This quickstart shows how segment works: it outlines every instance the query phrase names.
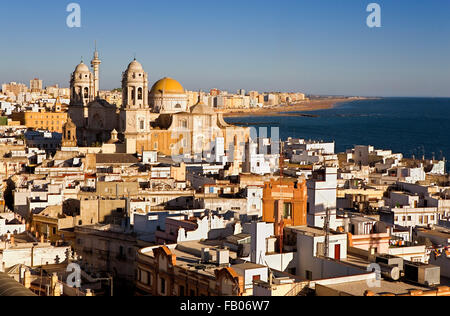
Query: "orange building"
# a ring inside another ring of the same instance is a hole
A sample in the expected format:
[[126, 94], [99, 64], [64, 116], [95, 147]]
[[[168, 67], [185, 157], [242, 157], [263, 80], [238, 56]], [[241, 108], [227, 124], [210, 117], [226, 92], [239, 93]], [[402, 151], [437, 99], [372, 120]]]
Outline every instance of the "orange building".
[[263, 193], [263, 221], [269, 223], [275, 223], [276, 235], [280, 237], [283, 226], [307, 226], [307, 192], [306, 181], [294, 181], [286, 179], [281, 180], [272, 180], [269, 182], [265, 183]]
[[12, 117], [13, 121], [20, 121], [20, 123], [28, 128], [47, 130], [47, 131], [54, 132], [62, 133], [62, 129], [64, 125], [67, 121], [67, 113], [63, 112], [48, 112], [45, 111], [41, 112], [19, 112], [13, 113]]

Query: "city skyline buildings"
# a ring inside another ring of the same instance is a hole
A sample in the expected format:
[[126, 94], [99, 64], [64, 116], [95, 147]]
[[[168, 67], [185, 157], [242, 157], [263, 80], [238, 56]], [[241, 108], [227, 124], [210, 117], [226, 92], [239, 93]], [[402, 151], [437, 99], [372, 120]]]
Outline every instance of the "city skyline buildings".
[[365, 2], [338, 4], [325, 0], [319, 4], [286, 0], [279, 3], [249, 1], [241, 4], [234, 1], [216, 4], [199, 1], [192, 3], [176, 1], [169, 11], [166, 4], [132, 1], [125, 7], [78, 1], [82, 10], [82, 27], [70, 29], [65, 25], [67, 4], [56, 0], [30, 4], [16, 11], [17, 3], [8, 5], [11, 12], [0, 24], [5, 30], [5, 47], [0, 53], [0, 59], [9, 61], [1, 64], [0, 82], [27, 82], [37, 76], [47, 84], [58, 84], [63, 87], [68, 86], [67, 74], [83, 55], [86, 61], [91, 58], [95, 39], [102, 59], [101, 91], [120, 87], [118, 78], [124, 67], [135, 55], [149, 72], [150, 83], [166, 76], [177, 78], [190, 90], [217, 88], [232, 91], [240, 89], [263, 91], [303, 91], [310, 94], [375, 96], [425, 96], [446, 97], [450, 66], [445, 57], [450, 50], [449, 44], [444, 40], [450, 28], [447, 18], [450, 5], [444, 1], [430, 1], [424, 4], [417, 1], [378, 1], [382, 9], [382, 27], [371, 29], [365, 23], [367, 15]]

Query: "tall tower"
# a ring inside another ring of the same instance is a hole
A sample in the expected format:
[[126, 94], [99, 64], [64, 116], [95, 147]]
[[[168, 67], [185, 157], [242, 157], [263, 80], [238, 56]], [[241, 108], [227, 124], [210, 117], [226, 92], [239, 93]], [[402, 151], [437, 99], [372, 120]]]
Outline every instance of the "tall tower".
[[89, 102], [93, 101], [94, 96], [93, 91], [93, 77], [87, 65], [85, 65], [82, 60], [81, 63], [77, 66], [75, 70], [72, 74], [70, 83], [71, 91], [71, 105], [77, 105], [86, 106]]
[[149, 109], [148, 100], [148, 74], [144, 70], [142, 66], [135, 58], [129, 65], [127, 69], [123, 74], [122, 80], [123, 98], [122, 104], [124, 108], [133, 109]]
[[124, 134], [126, 147], [126, 152], [132, 154], [138, 153], [140, 154], [151, 149], [150, 143], [151, 119], [150, 111], [148, 101], [148, 75], [144, 70], [141, 64], [134, 59], [129, 65], [127, 69], [123, 74], [122, 81], [123, 98], [122, 103], [122, 107], [120, 115], [120, 132]]
[[98, 98], [99, 96], [99, 69], [101, 64], [101, 60], [99, 59], [99, 55], [97, 50], [97, 46], [95, 43], [95, 50], [93, 59], [91, 62], [91, 66], [93, 69], [93, 79], [94, 83], [93, 88], [94, 91], [93, 92], [94, 98]]

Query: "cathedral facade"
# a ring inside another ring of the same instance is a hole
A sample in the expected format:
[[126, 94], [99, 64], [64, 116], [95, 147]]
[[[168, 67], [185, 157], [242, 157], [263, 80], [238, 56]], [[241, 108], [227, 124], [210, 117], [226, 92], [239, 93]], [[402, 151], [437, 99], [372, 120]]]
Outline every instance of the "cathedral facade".
[[91, 63], [93, 73], [82, 61], [75, 69], [71, 76], [71, 100], [69, 108], [69, 116], [76, 127], [77, 140], [78, 146], [97, 146], [111, 141], [112, 135], [123, 144], [123, 151], [130, 154], [141, 154], [145, 151], [154, 151], [167, 156], [204, 158], [223, 153], [231, 153], [237, 159], [236, 155], [243, 158], [245, 145], [248, 141], [250, 136], [249, 128], [240, 127], [229, 125], [224, 121], [221, 113], [217, 113], [210, 107], [200, 101], [195, 105], [189, 108], [187, 92], [179, 82], [171, 78], [164, 78], [158, 81], [149, 89], [149, 77], [140, 63], [136, 60], [132, 61], [122, 75], [122, 107], [118, 108], [99, 98], [99, 75], [101, 62], [97, 50]]

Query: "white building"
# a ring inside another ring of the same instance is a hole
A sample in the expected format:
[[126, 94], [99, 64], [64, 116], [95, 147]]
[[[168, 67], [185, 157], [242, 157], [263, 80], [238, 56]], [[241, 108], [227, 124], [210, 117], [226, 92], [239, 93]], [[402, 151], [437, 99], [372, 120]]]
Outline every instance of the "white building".
[[263, 207], [262, 199], [263, 197], [263, 187], [257, 186], [249, 186], [246, 188], [247, 200], [247, 215], [251, 216], [253, 215], [257, 215], [258, 217], [262, 217]]
[[3, 236], [10, 234], [19, 234], [23, 233], [26, 229], [26, 227], [25, 223], [18, 218], [17, 214], [13, 213], [0, 213], [0, 237]]
[[399, 180], [407, 183], [416, 183], [420, 181], [425, 181], [426, 179], [426, 174], [424, 170], [423, 166], [416, 168], [397, 168], [397, 176]]
[[325, 168], [320, 170], [314, 171], [311, 179], [307, 180], [308, 201], [307, 206], [308, 213], [307, 217], [308, 225], [315, 227], [323, 228], [326, 218], [327, 210], [329, 214], [329, 226], [332, 230], [337, 228], [336, 217], [337, 191], [337, 168]]
[[[353, 272], [348, 268], [332, 261], [328, 261], [324, 258], [330, 258], [339, 261], [347, 259], [347, 234], [330, 234], [329, 241], [328, 254], [326, 253], [325, 240], [325, 233], [320, 229], [308, 227], [292, 227], [292, 232], [297, 234], [297, 275], [309, 280], [315, 280], [329, 277], [344, 276], [349, 275], [356, 272], [361, 273], [358, 268]], [[331, 265], [328, 268], [321, 262]]]
[[392, 226], [396, 225], [404, 227], [426, 226], [431, 225], [437, 225], [440, 219], [438, 209], [436, 208], [420, 208], [405, 207], [401, 208], [391, 208], [380, 210], [380, 220]]

